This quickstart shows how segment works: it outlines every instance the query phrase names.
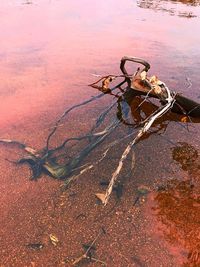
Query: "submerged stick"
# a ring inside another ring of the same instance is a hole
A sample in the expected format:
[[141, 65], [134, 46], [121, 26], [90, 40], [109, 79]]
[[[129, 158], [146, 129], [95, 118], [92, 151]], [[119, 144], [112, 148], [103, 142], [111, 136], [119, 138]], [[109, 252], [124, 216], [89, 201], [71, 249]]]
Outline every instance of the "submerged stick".
[[22, 149], [31, 155], [37, 157], [39, 157], [39, 155], [37, 151], [38, 150], [33, 149], [35, 148], [30, 147], [25, 144], [21, 142], [9, 139], [0, 139], [0, 143], [9, 144], [15, 144], [17, 145]]
[[140, 129], [137, 135], [128, 145], [124, 151], [120, 159], [117, 167], [113, 174], [107, 189], [106, 192], [105, 197], [103, 201], [103, 204], [106, 205], [112, 192], [114, 184], [118, 177], [123, 166], [124, 162], [126, 159], [134, 144], [135, 145], [143, 135], [147, 132], [154, 122], [157, 119], [164, 114], [169, 110], [170, 110], [174, 103], [174, 98], [173, 93], [171, 93], [169, 89], [165, 86], [165, 90], [167, 94], [166, 102], [167, 101], [168, 102], [162, 109], [152, 116], [150, 116], [142, 129]]

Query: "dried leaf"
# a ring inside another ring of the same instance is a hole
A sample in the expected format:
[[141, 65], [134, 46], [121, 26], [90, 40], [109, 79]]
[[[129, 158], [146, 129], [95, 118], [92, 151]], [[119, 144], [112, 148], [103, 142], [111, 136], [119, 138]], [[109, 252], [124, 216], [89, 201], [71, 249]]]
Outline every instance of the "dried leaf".
[[103, 203], [105, 202], [105, 194], [101, 193], [98, 193], [94, 195]]
[[102, 92], [107, 93], [109, 93], [111, 91], [109, 87], [111, 81], [112, 83], [113, 79], [115, 78], [110, 76], [106, 78], [102, 81]]
[[138, 73], [134, 76], [133, 77], [131, 83], [131, 88], [134, 89], [147, 93], [151, 88], [149, 84], [149, 81], [148, 80], [146, 71], [142, 71], [140, 74], [140, 72]]
[[152, 78], [151, 76], [149, 80], [151, 84], [156, 85], [154, 84], [158, 85], [162, 85], [163, 83], [163, 82], [159, 80], [157, 76], [153, 75]]
[[188, 121], [188, 117], [186, 116], [185, 116], [181, 118], [181, 122], [187, 122]]
[[154, 75], [150, 77], [149, 80], [151, 84], [156, 84], [158, 79], [157, 76]]
[[51, 241], [51, 242], [55, 247], [59, 241], [59, 240], [55, 235], [51, 234], [50, 233], [49, 237]]
[[140, 74], [141, 80], [145, 80], [147, 76], [147, 72], [146, 71], [142, 71]]
[[155, 94], [162, 94], [162, 90], [160, 86], [156, 84], [155, 83], [154, 88], [153, 90]]

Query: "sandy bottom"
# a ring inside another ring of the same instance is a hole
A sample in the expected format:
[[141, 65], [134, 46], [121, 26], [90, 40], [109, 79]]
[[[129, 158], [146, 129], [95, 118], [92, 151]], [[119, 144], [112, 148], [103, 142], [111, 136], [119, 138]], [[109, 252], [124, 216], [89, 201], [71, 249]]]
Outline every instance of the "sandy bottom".
[[[17, 147], [1, 146], [0, 158], [1, 194], [1, 225], [0, 234], [1, 266], [73, 266], [73, 262], [84, 253], [84, 244], [89, 245], [103, 228], [105, 232], [100, 235], [91, 251], [92, 257], [102, 262], [83, 260], [76, 266], [103, 266], [103, 261], [108, 266], [153, 266], [199, 266], [199, 214], [200, 205], [198, 195], [199, 184], [198, 179], [199, 171], [198, 156], [186, 164], [181, 156], [185, 151], [175, 151], [174, 159], [182, 165], [182, 171], [172, 161], [172, 156], [168, 153], [165, 157], [162, 149], [156, 153], [153, 160], [157, 165], [157, 171], [151, 170], [152, 162], [150, 156], [153, 152], [153, 146], [154, 138], [144, 141], [136, 147], [136, 164], [134, 172], [127, 179], [125, 171], [120, 179], [123, 184], [123, 194], [119, 200], [114, 192], [106, 208], [95, 198], [95, 193], [104, 192], [105, 187], [100, 185], [100, 182], [109, 180], [113, 166], [112, 158], [105, 164], [101, 164], [91, 171], [82, 175], [80, 179], [72, 184], [69, 189], [62, 191], [62, 182], [44, 175], [37, 181], [29, 181], [30, 171], [27, 165], [18, 166], [4, 159], [16, 159], [23, 155]], [[8, 130], [15, 140], [25, 140], [29, 144], [34, 144], [34, 147], [41, 148], [44, 142], [48, 129], [46, 125], [46, 114], [41, 114], [39, 118], [36, 117]], [[163, 140], [157, 139], [157, 145], [163, 146]], [[82, 130], [89, 124], [81, 124], [81, 117], [79, 117]], [[197, 154], [190, 148], [191, 158]], [[97, 159], [98, 152], [93, 154], [93, 160]], [[116, 162], [117, 155], [114, 151], [112, 156]], [[52, 118], [57, 117], [58, 113], [52, 113]], [[182, 181], [173, 178], [181, 177]], [[165, 164], [165, 172], [161, 171]], [[35, 133], [30, 134], [33, 128]], [[71, 133], [75, 131], [72, 126]], [[171, 182], [167, 182], [169, 177]]]
[[[96, 193], [104, 193], [106, 188], [99, 183], [108, 181], [125, 147], [124, 143], [113, 150], [108, 159], [84, 174], [64, 192], [62, 186], [63, 182], [44, 175], [36, 181], [31, 181], [29, 167], [25, 165], [17, 165], [7, 161], [21, 158], [25, 154], [16, 146], [6, 146], [0, 143], [0, 267], [36, 267], [73, 266], [74, 261], [84, 253], [84, 245], [90, 245], [97, 235], [102, 232], [91, 251], [91, 260], [80, 261], [78, 266], [103, 266], [103, 262], [109, 267], [183, 267], [200, 267], [200, 200], [199, 131], [198, 124], [189, 124], [189, 131], [185, 124], [173, 120], [161, 122], [159, 134], [153, 134], [135, 146], [135, 169], [128, 177], [130, 158], [126, 163], [119, 180], [123, 186], [122, 195], [119, 200], [115, 190], [107, 206], [103, 207], [95, 196]], [[97, 79], [94, 75], [120, 74], [119, 63], [122, 56], [131, 55], [143, 58], [152, 64], [151, 75], [155, 74], [171, 88], [197, 101], [200, 97], [199, 90], [199, 41], [199, 24], [200, 10], [198, 6], [188, 4], [196, 1], [122, 1], [117, 0], [103, 1], [85, 0], [83, 5], [78, 1], [57, 0], [29, 1], [14, 0], [12, 1], [0, 0], [1, 11], [0, 92], [0, 138], [7, 138], [21, 141], [37, 149], [43, 149], [47, 135], [54, 122], [65, 108], [80, 102], [97, 93], [86, 85]], [[52, 145], [60, 144], [64, 137], [84, 134], [94, 124], [95, 119], [107, 104], [105, 100], [97, 104], [93, 103], [80, 113], [74, 112], [65, 123], [66, 127], [61, 127], [53, 140]], [[88, 162], [97, 160], [101, 151], [98, 149], [88, 158]], [[135, 65], [131, 72], [137, 70]], [[109, 95], [108, 102], [113, 100]]]

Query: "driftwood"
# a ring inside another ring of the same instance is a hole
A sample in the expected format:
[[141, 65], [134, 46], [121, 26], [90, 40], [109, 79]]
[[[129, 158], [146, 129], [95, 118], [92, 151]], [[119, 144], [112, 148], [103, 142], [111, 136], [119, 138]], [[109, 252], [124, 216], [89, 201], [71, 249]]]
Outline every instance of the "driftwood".
[[[121, 142], [125, 142], [129, 141], [122, 154], [115, 170], [112, 175], [107, 189], [105, 194], [97, 194], [100, 198], [102, 202], [106, 205], [112, 192], [113, 187], [121, 172], [123, 166], [132, 148], [140, 139], [145, 137], [152, 125], [161, 120], [162, 126], [157, 128], [159, 132], [163, 127], [166, 113], [174, 112], [181, 115], [185, 119], [180, 122], [190, 121], [194, 117], [200, 118], [200, 105], [197, 103], [169, 89], [164, 82], [161, 81], [155, 76], [148, 77], [147, 74], [150, 68], [150, 64], [144, 60], [132, 57], [123, 57], [121, 61], [120, 68], [123, 74], [117, 75], [109, 75], [102, 77], [96, 82], [90, 85], [101, 92], [100, 94], [91, 98], [64, 111], [60, 117], [55, 123], [46, 140], [46, 145], [42, 151], [37, 150], [20, 142], [6, 139], [0, 139], [0, 142], [6, 144], [16, 144], [29, 155], [15, 162], [17, 164], [28, 163], [32, 170], [32, 179], [37, 179], [43, 172], [57, 179], [63, 179], [65, 187], [72, 181], [78, 178], [84, 173], [88, 171], [104, 160], [109, 154], [111, 150]], [[115, 97], [115, 101], [104, 110], [98, 117], [92, 128], [85, 134], [81, 136], [67, 137], [56, 147], [51, 148], [51, 142], [52, 138], [56, 133], [58, 128], [70, 112], [98, 100], [107, 95], [111, 95]], [[86, 161], [87, 156], [114, 133], [122, 123], [132, 128], [132, 132], [124, 135], [124, 137], [115, 140], [104, 147], [104, 151], [100, 154], [99, 158], [95, 163]], [[84, 140], [88, 142], [81, 151], [77, 151], [73, 158], [67, 158], [64, 163], [60, 164], [58, 158], [66, 158], [67, 154], [66, 149], [71, 142], [80, 142]], [[127, 61], [143, 65], [142, 68], [138, 68], [134, 74], [129, 74], [126, 69], [126, 65]], [[118, 79], [124, 79], [111, 89], [110, 84]], [[159, 105], [149, 102], [150, 99], [157, 99]], [[133, 102], [139, 99], [139, 104], [133, 107]], [[133, 121], [129, 121], [129, 114], [131, 113], [133, 117]], [[116, 107], [117, 111], [114, 116], [111, 112]], [[99, 130], [105, 123], [109, 119], [104, 129]], [[147, 114], [145, 118], [143, 114]]]
[[[151, 97], [158, 98], [157, 94], [152, 90], [151, 92], [152, 84], [150, 83], [152, 82], [147, 79], [142, 79], [141, 77], [141, 73], [143, 73], [143, 75], [146, 71], [147, 73], [150, 68], [150, 64], [145, 61], [144, 60], [132, 57], [124, 57], [121, 59], [121, 63], [120, 68], [123, 74], [127, 77], [126, 80], [128, 84], [127, 90], [131, 88], [132, 89], [134, 90], [136, 94], [141, 95], [147, 95], [147, 94]], [[179, 94], [180, 93], [176, 93], [175, 100], [176, 100], [172, 108], [172, 111], [176, 113], [182, 114], [193, 117], [200, 117], [200, 104]], [[131, 82], [130, 76], [127, 72], [125, 65], [127, 61], [129, 61], [142, 64], [145, 67], [141, 70], [138, 70], [133, 80]], [[153, 77], [153, 81], [154, 83], [156, 78], [154, 75]]]

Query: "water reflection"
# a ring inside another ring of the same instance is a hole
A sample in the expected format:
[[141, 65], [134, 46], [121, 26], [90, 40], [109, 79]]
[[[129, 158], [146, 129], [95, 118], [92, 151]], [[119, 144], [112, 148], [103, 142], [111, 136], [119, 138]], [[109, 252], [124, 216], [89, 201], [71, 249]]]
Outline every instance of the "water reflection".
[[154, 1], [150, 0], [147, 1], [143, 0], [139, 0], [138, 2], [137, 0], [137, 5], [142, 8], [149, 9], [151, 9], [155, 11], [161, 11], [169, 14], [170, 15], [176, 15], [176, 16], [188, 18], [197, 17], [197, 16], [194, 12], [196, 11], [195, 10], [190, 8], [198, 6], [200, 5], [200, 1], [199, 0], [195, 1], [179, 0], [158, 0]]
[[[171, 245], [171, 249], [173, 252], [173, 247], [182, 247], [181, 251], [187, 251], [187, 258], [183, 265], [189, 267], [200, 266], [200, 236], [199, 232], [200, 228], [200, 185], [199, 181], [200, 173], [200, 169], [198, 151], [192, 146], [186, 143], [178, 143], [180, 144], [172, 149], [172, 157], [177, 163], [181, 165], [182, 169], [188, 173], [189, 179], [184, 181], [180, 181], [175, 179], [169, 183], [167, 187], [159, 191], [155, 196], [156, 206], [156, 213], [163, 226], [163, 231], [165, 238]], [[183, 255], [179, 256], [183, 258]]]
[[[143, 101], [145, 100], [141, 96], [131, 97], [129, 95], [129, 99], [126, 99], [130, 106], [132, 117], [134, 121], [134, 122], [139, 123], [143, 121], [148, 117], [154, 113], [159, 107], [158, 103], [154, 103], [152, 99], [150, 100], [152, 101]], [[183, 114], [174, 113], [176, 112], [176, 110], [172, 110], [172, 112], [169, 112], [156, 120], [154, 124], [155, 125], [160, 125], [167, 124], [171, 121], [179, 122], [184, 123], [198, 123], [200, 122], [200, 118], [198, 117], [190, 117]], [[125, 94], [124, 97], [126, 97]]]

